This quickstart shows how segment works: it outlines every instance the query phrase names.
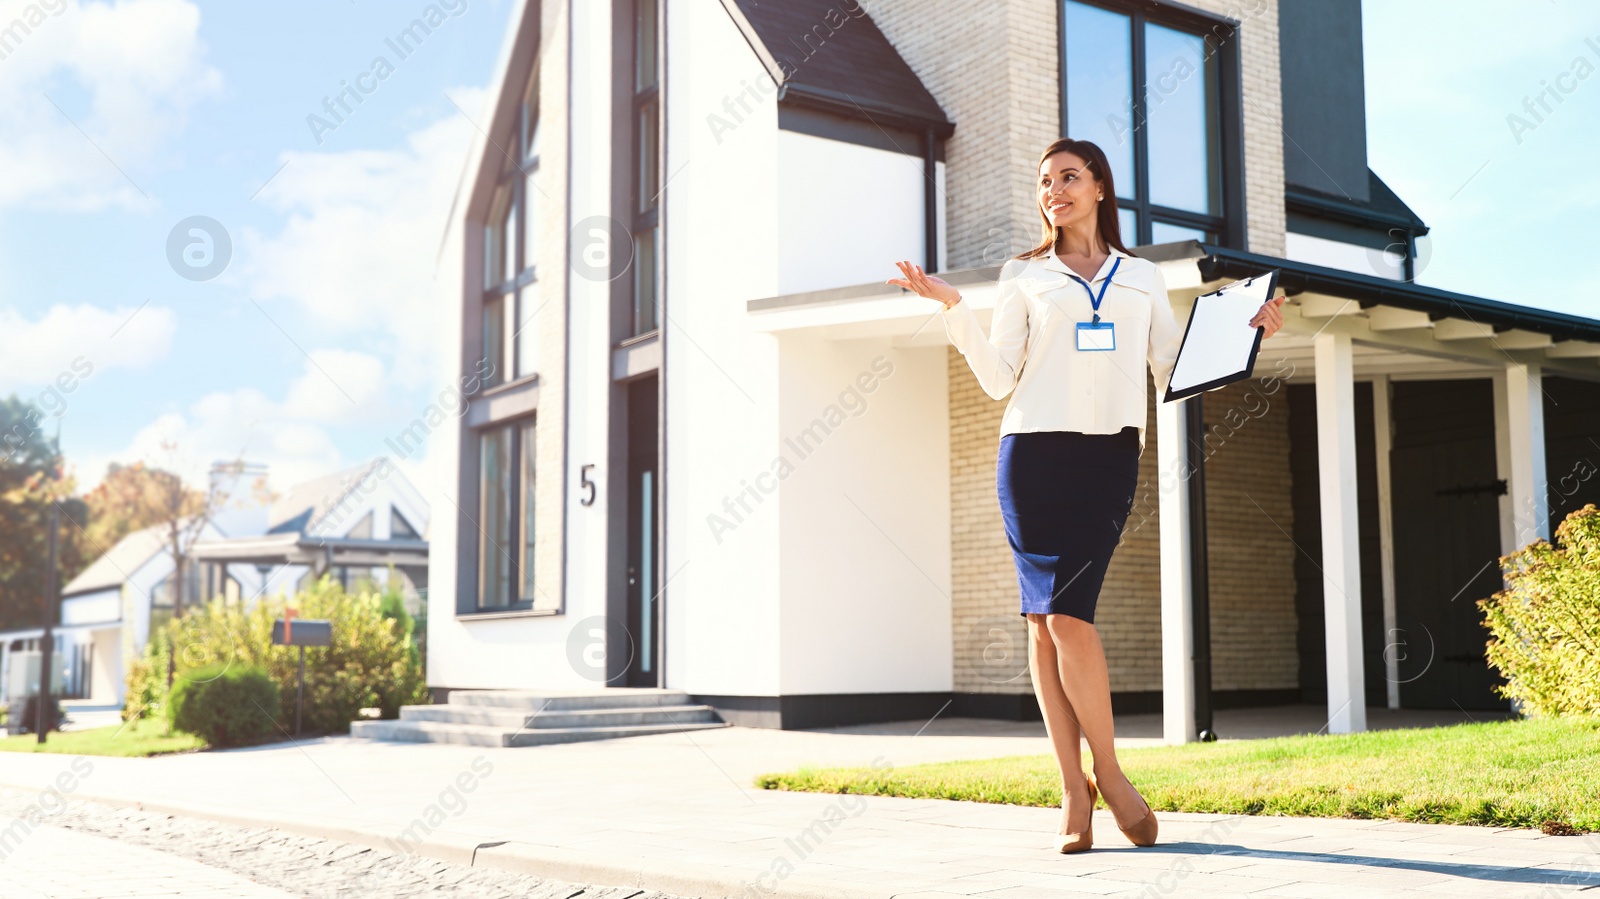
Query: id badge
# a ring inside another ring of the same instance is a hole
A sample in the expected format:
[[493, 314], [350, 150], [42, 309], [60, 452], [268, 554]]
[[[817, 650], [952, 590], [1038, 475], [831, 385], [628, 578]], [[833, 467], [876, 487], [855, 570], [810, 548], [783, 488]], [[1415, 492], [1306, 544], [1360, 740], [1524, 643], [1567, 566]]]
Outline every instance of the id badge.
[[1098, 323], [1088, 322], [1078, 322], [1076, 328], [1077, 349], [1081, 351], [1110, 351], [1115, 350], [1114, 322], [1104, 321]]

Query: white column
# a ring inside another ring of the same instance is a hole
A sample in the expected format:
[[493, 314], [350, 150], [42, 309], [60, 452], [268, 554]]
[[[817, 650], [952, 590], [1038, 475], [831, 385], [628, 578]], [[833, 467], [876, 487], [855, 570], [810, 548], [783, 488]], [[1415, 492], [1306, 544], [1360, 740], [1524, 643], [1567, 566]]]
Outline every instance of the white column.
[[1397, 622], [1393, 547], [1391, 456], [1392, 443], [1391, 381], [1387, 375], [1379, 375], [1373, 380], [1375, 450], [1378, 504], [1378, 525], [1379, 531], [1385, 651], [1384, 655], [1387, 690], [1387, 708], [1400, 708], [1398, 654], [1387, 650], [1397, 631]]
[[1323, 332], [1314, 338], [1314, 360], [1317, 416], [1327, 681], [1330, 734], [1365, 731], [1364, 677], [1362, 668], [1360, 566], [1358, 537], [1352, 343], [1348, 335]]
[[1502, 519], [1502, 554], [1509, 554], [1540, 538], [1550, 540], [1548, 497], [1543, 414], [1542, 372], [1540, 366], [1507, 361], [1502, 374], [1495, 378], [1495, 416], [1498, 471], [1508, 482], [1508, 495]]
[[1168, 744], [1184, 743], [1196, 740], [1194, 689], [1192, 599], [1190, 576], [1189, 487], [1183, 402], [1157, 403], [1157, 448], [1159, 501], [1163, 710], [1163, 737]]

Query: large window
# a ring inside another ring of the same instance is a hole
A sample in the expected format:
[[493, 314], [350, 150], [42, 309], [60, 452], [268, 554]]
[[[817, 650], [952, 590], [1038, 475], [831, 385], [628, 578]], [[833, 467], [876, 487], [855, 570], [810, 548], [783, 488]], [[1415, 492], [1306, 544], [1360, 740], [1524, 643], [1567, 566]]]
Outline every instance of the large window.
[[535, 422], [532, 417], [485, 429], [480, 433], [479, 528], [479, 607], [484, 610], [526, 609], [535, 606], [534, 525], [535, 467]]
[[1131, 245], [1194, 239], [1234, 243], [1238, 201], [1227, 190], [1238, 152], [1237, 141], [1228, 139], [1229, 128], [1237, 119], [1238, 90], [1235, 30], [1227, 24], [1190, 19], [1185, 11], [1141, 4], [1137, 10], [1108, 1], [1104, 4], [1063, 0], [1062, 29], [1063, 117], [1069, 137], [1091, 140], [1105, 150], [1115, 178], [1124, 241]]
[[660, 133], [660, 51], [659, 0], [634, 0], [633, 128], [631, 193], [633, 198], [630, 231], [634, 248], [632, 279], [634, 334], [642, 334], [658, 329], [661, 287], [660, 268], [660, 196], [662, 192]]
[[538, 214], [544, 194], [537, 181], [539, 165], [539, 128], [537, 63], [522, 98], [514, 131], [505, 145], [490, 145], [489, 159], [500, 166], [498, 182], [485, 227], [484, 254], [483, 342], [485, 359], [489, 364], [486, 387], [530, 376], [537, 372], [538, 296], [537, 284]]

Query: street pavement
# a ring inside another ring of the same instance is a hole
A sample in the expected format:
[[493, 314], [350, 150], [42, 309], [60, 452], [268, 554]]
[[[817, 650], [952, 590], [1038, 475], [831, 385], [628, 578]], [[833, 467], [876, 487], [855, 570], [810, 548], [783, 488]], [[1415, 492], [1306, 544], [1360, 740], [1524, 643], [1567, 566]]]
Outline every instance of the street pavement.
[[[805, 732], [734, 728], [520, 749], [378, 743], [344, 738], [146, 759], [95, 758], [70, 792], [71, 805], [161, 813], [241, 827], [268, 828], [404, 856], [586, 885], [627, 887], [685, 897], [903, 897], [1239, 896], [1325, 897], [1413, 895], [1523, 897], [1561, 896], [1600, 886], [1600, 835], [1556, 837], [1529, 830], [1358, 820], [1162, 813], [1159, 845], [1140, 850], [1120, 836], [1109, 810], [1096, 811], [1094, 850], [1062, 857], [1051, 845], [1060, 810], [943, 801], [765, 791], [752, 786], [756, 775], [810, 765], [892, 765], [1049, 752], [1038, 724], [942, 719]], [[6, 754], [0, 761], [0, 783], [40, 794], [69, 766], [68, 756]], [[1224, 737], [1272, 722], [1287, 727], [1294, 715], [1257, 711], [1254, 718], [1217, 716]], [[1153, 737], [1118, 737], [1119, 747], [1153, 743]]]
[[[223, 824], [205, 819], [115, 808], [91, 801], [70, 801], [60, 808], [51, 802], [50, 824], [0, 834], [0, 899], [111, 899], [115, 897], [164, 897], [168, 899], [287, 899], [293, 897], [420, 899], [425, 896], [485, 899], [681, 899], [657, 892], [556, 881], [491, 868], [457, 864], [265, 828]], [[0, 820], [24, 818], [39, 796], [24, 791], [0, 787]]]

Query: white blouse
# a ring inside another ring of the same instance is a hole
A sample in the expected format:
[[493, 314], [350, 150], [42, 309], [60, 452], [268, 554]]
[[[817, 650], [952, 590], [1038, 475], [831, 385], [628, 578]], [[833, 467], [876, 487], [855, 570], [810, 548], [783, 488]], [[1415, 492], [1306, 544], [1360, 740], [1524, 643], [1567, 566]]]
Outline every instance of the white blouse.
[[964, 299], [941, 311], [951, 343], [963, 354], [987, 395], [997, 400], [1013, 395], [1002, 417], [1001, 434], [1059, 430], [1111, 435], [1126, 426], [1138, 427], [1141, 456], [1144, 447], [1148, 397], [1145, 364], [1150, 366], [1159, 395], [1165, 392], [1183, 335], [1172, 310], [1163, 276], [1155, 263], [1113, 249], [1091, 284], [1097, 294], [1114, 263], [1118, 267], [1098, 311], [1102, 322], [1114, 322], [1116, 348], [1109, 351], [1078, 350], [1075, 323], [1092, 321], [1093, 305], [1084, 281], [1052, 252], [1043, 258], [1009, 260], [1002, 268], [989, 336], [986, 340], [974, 309]]

